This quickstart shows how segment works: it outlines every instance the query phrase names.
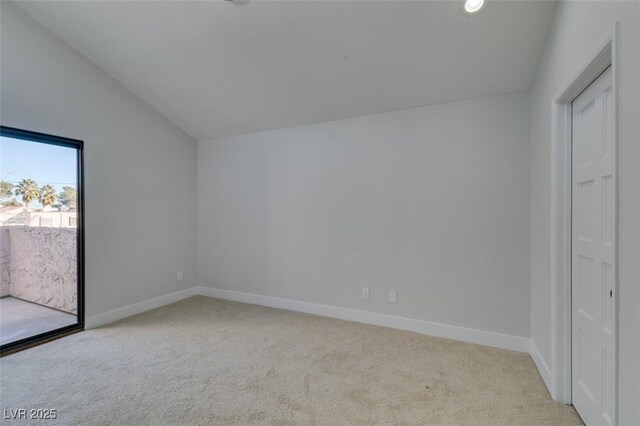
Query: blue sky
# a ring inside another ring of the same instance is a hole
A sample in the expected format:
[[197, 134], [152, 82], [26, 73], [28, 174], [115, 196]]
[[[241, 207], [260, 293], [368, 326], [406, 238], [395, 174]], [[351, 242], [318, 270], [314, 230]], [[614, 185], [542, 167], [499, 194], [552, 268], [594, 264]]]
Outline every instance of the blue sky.
[[76, 153], [75, 149], [4, 137], [0, 137], [0, 180], [8, 181], [15, 184], [23, 179], [29, 178], [35, 180], [39, 186], [50, 183], [59, 193], [64, 185], [76, 187]]

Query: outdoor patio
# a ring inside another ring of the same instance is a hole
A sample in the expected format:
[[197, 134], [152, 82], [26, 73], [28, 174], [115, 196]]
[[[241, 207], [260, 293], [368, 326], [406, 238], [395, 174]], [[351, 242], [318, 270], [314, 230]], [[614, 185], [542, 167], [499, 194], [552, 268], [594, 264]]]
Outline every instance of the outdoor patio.
[[0, 226], [0, 344], [2, 345], [77, 323], [77, 276], [76, 229], [64, 228], [20, 226]]
[[0, 298], [0, 345], [12, 342], [48, 331], [76, 323], [76, 316], [65, 312], [38, 304], [22, 300], [14, 297], [9, 296]]

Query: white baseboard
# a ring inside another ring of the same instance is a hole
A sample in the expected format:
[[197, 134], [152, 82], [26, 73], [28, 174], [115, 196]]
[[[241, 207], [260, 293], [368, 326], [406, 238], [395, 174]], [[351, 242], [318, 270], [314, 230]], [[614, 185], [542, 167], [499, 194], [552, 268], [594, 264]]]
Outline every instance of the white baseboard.
[[260, 295], [201, 286], [196, 288], [196, 293], [205, 296], [247, 303], [300, 312], [321, 316], [334, 318], [416, 332], [422, 334], [517, 351], [529, 353], [530, 347], [528, 338], [509, 335], [493, 332], [467, 328], [420, 320], [352, 309]]
[[544, 382], [553, 399], [554, 395], [552, 383], [552, 374], [551, 370], [545, 361], [533, 339], [530, 339], [530, 347], [529, 352]]
[[120, 308], [96, 315], [90, 316], [85, 320], [85, 329], [91, 329], [137, 314], [179, 301], [200, 294], [197, 292], [198, 286], [190, 288], [129, 305]]
[[241, 302], [294, 311], [374, 325], [415, 332], [422, 334], [516, 351], [530, 353], [545, 382], [549, 388], [551, 374], [535, 345], [528, 338], [420, 320], [352, 309], [281, 298], [214, 288], [199, 286], [168, 294], [103, 313], [88, 317], [85, 322], [85, 329], [90, 329], [197, 295]]

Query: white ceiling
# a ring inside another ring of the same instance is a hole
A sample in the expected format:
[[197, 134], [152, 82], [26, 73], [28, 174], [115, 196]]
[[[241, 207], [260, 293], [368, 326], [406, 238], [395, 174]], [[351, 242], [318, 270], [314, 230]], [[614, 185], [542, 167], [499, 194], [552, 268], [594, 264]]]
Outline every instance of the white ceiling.
[[461, 14], [461, 2], [349, 1], [246, 1], [227, 2], [219, 0], [207, 2], [164, 1], [100, 2], [78, 1], [20, 1], [19, 6], [197, 139], [203, 140], [445, 102], [530, 89], [551, 23], [555, 3], [547, 1], [492, 2], [476, 17]]

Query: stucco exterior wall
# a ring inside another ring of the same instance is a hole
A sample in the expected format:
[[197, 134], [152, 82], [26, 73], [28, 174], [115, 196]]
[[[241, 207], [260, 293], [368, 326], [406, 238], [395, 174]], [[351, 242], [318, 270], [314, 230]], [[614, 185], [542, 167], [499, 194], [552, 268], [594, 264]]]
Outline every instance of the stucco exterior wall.
[[9, 295], [71, 313], [77, 313], [77, 246], [76, 229], [32, 227], [0, 227], [0, 265], [2, 269], [0, 276], [3, 289], [7, 289]]
[[9, 295], [9, 252], [8, 248], [9, 238], [9, 234], [4, 227], [0, 227], [0, 297], [3, 297]]

